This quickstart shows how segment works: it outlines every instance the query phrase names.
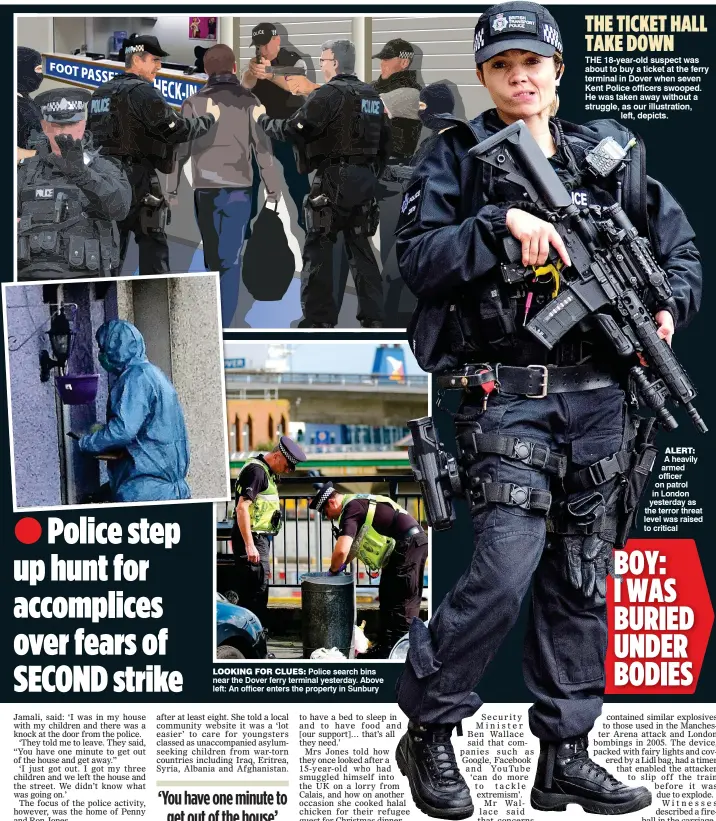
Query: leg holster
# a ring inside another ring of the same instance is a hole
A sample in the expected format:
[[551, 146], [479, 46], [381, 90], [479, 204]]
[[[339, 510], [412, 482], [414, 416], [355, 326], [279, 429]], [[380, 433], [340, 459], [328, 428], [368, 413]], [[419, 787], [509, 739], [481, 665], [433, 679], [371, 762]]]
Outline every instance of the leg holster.
[[483, 432], [477, 422], [464, 423], [456, 422], [458, 457], [465, 494], [471, 506], [471, 512], [479, 511], [489, 504], [502, 504], [515, 506], [544, 515], [549, 511], [552, 499], [550, 492], [526, 486], [491, 481], [479, 475], [479, 453], [495, 454], [515, 462], [519, 462], [542, 472], [560, 477], [564, 476], [566, 468], [566, 457], [551, 450], [541, 443], [531, 442], [518, 437]]
[[321, 176], [316, 174], [309, 193], [304, 200], [304, 213], [307, 231], [328, 236], [332, 232], [336, 216], [335, 208], [328, 195], [323, 189]]
[[150, 191], [141, 198], [139, 213], [139, 225], [142, 235], [150, 235], [154, 233], [163, 233], [171, 220], [169, 205], [163, 195], [159, 181], [155, 174], [151, 176], [150, 183]]

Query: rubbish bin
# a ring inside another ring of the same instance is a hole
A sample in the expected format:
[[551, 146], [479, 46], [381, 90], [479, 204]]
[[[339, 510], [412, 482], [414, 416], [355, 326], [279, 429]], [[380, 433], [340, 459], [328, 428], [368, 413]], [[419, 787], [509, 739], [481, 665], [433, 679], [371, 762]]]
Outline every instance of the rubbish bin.
[[355, 579], [353, 575], [343, 574], [336, 576], [329, 576], [319, 572], [310, 572], [301, 576], [303, 658], [310, 658], [315, 649], [337, 647], [346, 657], [350, 657], [354, 626], [356, 618], [355, 587]]

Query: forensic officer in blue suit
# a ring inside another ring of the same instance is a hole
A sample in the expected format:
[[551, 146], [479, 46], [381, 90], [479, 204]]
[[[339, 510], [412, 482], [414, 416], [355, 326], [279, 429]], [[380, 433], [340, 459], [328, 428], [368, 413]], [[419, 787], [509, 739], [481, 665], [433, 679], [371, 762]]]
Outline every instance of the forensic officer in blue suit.
[[112, 320], [103, 324], [96, 333], [100, 363], [104, 369], [117, 377], [110, 391], [107, 422], [101, 429], [80, 438], [78, 444], [81, 451], [90, 455], [110, 454], [114, 457], [107, 461], [110, 481], [111, 501], [128, 502], [187, 499], [192, 496], [185, 478], [189, 464], [189, 446], [183, 411], [174, 387], [162, 371], [147, 360], [144, 339], [136, 326], [124, 320]]
[[[474, 40], [477, 74], [496, 106], [470, 122], [445, 130], [420, 161], [404, 195], [403, 212], [397, 228], [397, 251], [402, 276], [419, 301], [407, 333], [422, 369], [436, 373], [436, 387], [467, 384], [455, 421], [459, 458], [468, 489], [475, 539], [474, 558], [435, 612], [427, 628], [419, 619], [411, 623], [409, 657], [398, 684], [398, 702], [411, 721], [395, 755], [420, 809], [436, 818], [467, 818], [474, 812], [469, 789], [460, 773], [451, 742], [451, 732], [483, 704], [474, 689], [516, 619], [525, 593], [532, 586], [523, 671], [535, 701], [529, 712], [530, 729], [541, 743], [531, 802], [538, 810], [563, 810], [572, 802], [595, 814], [621, 814], [641, 809], [652, 801], [646, 787], [620, 782], [589, 757], [587, 737], [602, 709], [607, 639], [606, 579], [619, 529], [624, 529], [625, 487], [636, 487], [633, 455], [649, 441], [650, 419], [639, 424], [626, 400], [625, 380], [615, 353], [596, 328], [577, 326], [549, 352], [523, 325], [554, 296], [556, 274], [512, 285], [503, 280], [499, 263], [507, 261], [503, 240], [513, 236], [521, 247], [523, 266], [543, 267], [551, 248], [569, 266], [568, 252], [553, 225], [536, 214], [522, 189], [467, 153], [475, 144], [521, 118], [578, 205], [596, 209], [619, 201], [642, 236], [647, 236], [674, 292], [669, 300], [652, 308], [660, 337], [670, 342], [675, 329], [683, 328], [699, 307], [702, 273], [693, 231], [678, 203], [660, 183], [646, 176], [643, 146], [637, 142], [625, 163], [603, 179], [586, 173], [585, 154], [610, 135], [625, 149], [633, 135], [616, 121], [601, 120], [581, 126], [558, 120], [556, 86], [564, 70], [561, 37], [556, 21], [543, 6], [522, 0], [489, 7], [478, 20]], [[474, 382], [458, 378], [469, 364], [478, 365]]]

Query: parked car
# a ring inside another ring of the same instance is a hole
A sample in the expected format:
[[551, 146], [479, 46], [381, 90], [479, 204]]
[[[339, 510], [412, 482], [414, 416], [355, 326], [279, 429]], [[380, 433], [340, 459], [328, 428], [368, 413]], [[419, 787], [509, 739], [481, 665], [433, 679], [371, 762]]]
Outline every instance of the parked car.
[[216, 592], [216, 613], [217, 641], [216, 658], [221, 659], [267, 659], [266, 632], [263, 628], [260, 621], [252, 612], [245, 608], [231, 603], [221, 594]]

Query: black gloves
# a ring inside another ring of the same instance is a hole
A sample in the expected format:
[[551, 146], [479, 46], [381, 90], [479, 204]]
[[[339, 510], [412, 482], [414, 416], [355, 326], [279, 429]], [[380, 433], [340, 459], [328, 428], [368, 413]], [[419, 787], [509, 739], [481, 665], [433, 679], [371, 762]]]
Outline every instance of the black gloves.
[[53, 162], [60, 172], [69, 178], [75, 178], [84, 174], [86, 170], [82, 141], [81, 139], [75, 139], [71, 136], [67, 134], [60, 134], [55, 139], [61, 155], [53, 155]]

